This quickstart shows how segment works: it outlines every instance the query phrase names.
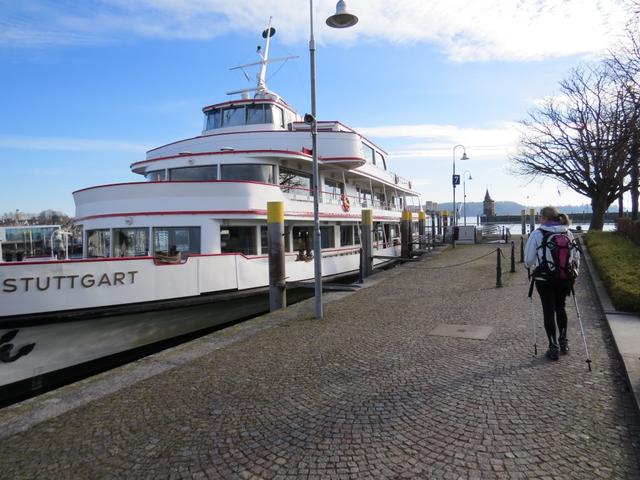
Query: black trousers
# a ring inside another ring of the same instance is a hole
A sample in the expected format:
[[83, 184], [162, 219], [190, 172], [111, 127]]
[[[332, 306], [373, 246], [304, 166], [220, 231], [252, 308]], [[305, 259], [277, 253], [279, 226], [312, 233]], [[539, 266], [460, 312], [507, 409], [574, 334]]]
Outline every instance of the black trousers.
[[536, 280], [535, 285], [541, 299], [542, 304], [545, 330], [550, 344], [556, 344], [556, 321], [560, 337], [566, 337], [567, 327], [567, 317], [565, 305], [567, 296], [570, 294], [570, 287], [568, 284], [551, 281], [546, 281]]

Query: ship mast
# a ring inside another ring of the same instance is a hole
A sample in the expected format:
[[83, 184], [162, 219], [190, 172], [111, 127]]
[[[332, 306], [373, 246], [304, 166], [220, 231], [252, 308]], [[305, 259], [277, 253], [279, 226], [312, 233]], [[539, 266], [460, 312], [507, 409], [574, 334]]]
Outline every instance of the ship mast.
[[257, 86], [253, 88], [246, 88], [239, 90], [227, 92], [227, 95], [241, 94], [248, 97], [248, 92], [257, 92], [256, 97], [268, 92], [266, 82], [267, 64], [297, 58], [299, 56], [288, 56], [269, 59], [270, 38], [276, 34], [276, 29], [271, 26], [272, 20], [270, 16], [267, 29], [262, 32], [262, 36], [265, 40], [265, 45], [264, 49], [258, 45], [257, 52], [260, 57], [260, 61], [241, 65], [229, 69], [233, 70], [242, 69], [248, 81], [250, 79], [249, 75], [244, 70], [245, 68], [260, 65], [260, 69], [257, 78]]

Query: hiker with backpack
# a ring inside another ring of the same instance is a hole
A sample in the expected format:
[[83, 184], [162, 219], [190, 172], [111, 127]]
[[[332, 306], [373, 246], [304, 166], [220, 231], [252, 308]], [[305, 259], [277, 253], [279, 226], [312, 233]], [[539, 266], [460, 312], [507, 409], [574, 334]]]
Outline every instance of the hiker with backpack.
[[558, 360], [560, 352], [566, 353], [570, 350], [567, 337], [567, 315], [565, 307], [566, 297], [570, 295], [573, 289], [573, 284], [578, 274], [579, 260], [579, 250], [572, 234], [569, 230], [570, 220], [568, 216], [559, 212], [555, 207], [548, 206], [540, 210], [540, 227], [532, 232], [525, 247], [525, 267], [529, 269], [533, 268], [529, 293], [531, 299], [534, 284], [540, 296], [543, 310], [544, 324], [550, 347], [544, 356], [552, 360]]

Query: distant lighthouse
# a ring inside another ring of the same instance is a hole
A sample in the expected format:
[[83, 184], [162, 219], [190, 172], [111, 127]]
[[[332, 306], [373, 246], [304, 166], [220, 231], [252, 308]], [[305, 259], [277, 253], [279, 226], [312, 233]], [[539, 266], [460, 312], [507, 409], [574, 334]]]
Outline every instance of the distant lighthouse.
[[486, 217], [494, 217], [496, 216], [495, 205], [495, 201], [491, 198], [487, 188], [483, 204], [483, 216]]

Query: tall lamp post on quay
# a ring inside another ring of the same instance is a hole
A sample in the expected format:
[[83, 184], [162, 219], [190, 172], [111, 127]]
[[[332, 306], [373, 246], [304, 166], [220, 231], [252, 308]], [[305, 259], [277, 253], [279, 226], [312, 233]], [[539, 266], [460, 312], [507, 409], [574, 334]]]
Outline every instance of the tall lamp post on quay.
[[[471, 173], [467, 170], [465, 170], [463, 174], [463, 208], [464, 226], [466, 226], [466, 217], [467, 219], [466, 210], [466, 180], [472, 180], [472, 178]], [[468, 173], [468, 178], [467, 176]]]
[[[317, 319], [323, 319], [322, 290], [321, 240], [319, 216], [319, 175], [317, 145], [316, 78], [314, 25], [313, 16], [313, 0], [309, 0], [310, 14], [310, 39], [309, 43], [310, 59], [311, 99], [311, 118], [305, 114], [305, 119], [310, 125], [312, 140], [312, 174], [313, 180], [312, 191], [313, 195], [314, 267], [315, 289], [315, 315]], [[336, 6], [336, 13], [326, 19], [326, 25], [335, 28], [348, 28], [359, 22], [357, 16], [347, 13], [345, 1], [339, 0]]]
[[456, 193], [456, 186], [460, 184], [460, 175], [456, 175], [455, 164], [455, 152], [458, 147], [463, 148], [463, 154], [460, 160], [469, 160], [469, 158], [466, 154], [466, 149], [463, 145], [459, 144], [453, 147], [453, 173], [452, 177], [453, 197], [453, 214], [451, 240], [452, 245], [455, 249], [455, 241], [454, 232], [457, 225]]

